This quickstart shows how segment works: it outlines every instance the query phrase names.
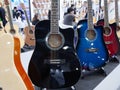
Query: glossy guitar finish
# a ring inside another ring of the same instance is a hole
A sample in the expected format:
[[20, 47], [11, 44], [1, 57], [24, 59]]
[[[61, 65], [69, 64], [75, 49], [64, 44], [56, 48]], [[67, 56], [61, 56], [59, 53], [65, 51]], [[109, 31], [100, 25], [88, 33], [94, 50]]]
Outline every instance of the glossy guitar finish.
[[[112, 23], [114, 24], [109, 24], [110, 32], [110, 34], [108, 35], [105, 34], [103, 35], [106, 46], [108, 50], [110, 56], [112, 56], [118, 53], [120, 48], [119, 41], [116, 30], [117, 25], [116, 27], [116, 23]], [[98, 25], [104, 26], [104, 20], [102, 19], [101, 21], [100, 19], [97, 23], [97, 25]], [[104, 29], [103, 30], [104, 32]]]
[[59, 28], [60, 32], [63, 34], [65, 41], [63, 47], [58, 50], [51, 50], [46, 44], [46, 38], [48, 34], [50, 31], [50, 21], [48, 20], [43, 20], [45, 21], [41, 21], [36, 25], [35, 29], [35, 33], [36, 45], [32, 56], [29, 65], [28, 70], [28, 74], [30, 77], [34, 85], [44, 88], [53, 89], [63, 88], [68, 87], [73, 85], [78, 81], [81, 74], [81, 70], [80, 63], [79, 61], [73, 45], [74, 37], [74, 31], [72, 28], [64, 29]]
[[92, 40], [88, 39], [86, 35], [87, 35], [88, 24], [87, 20], [82, 20], [80, 21], [79, 22], [77, 27], [78, 27], [77, 31], [78, 29], [78, 38], [79, 36], [77, 47], [76, 46], [78, 56], [79, 56], [81, 64], [82, 64], [83, 69], [94, 69], [102, 67], [106, 64], [106, 62], [108, 59], [108, 54], [107, 50], [105, 46], [105, 44], [103, 40], [103, 33], [102, 35], [103, 31], [102, 32], [103, 28], [102, 26], [94, 26], [94, 30], [96, 34], [94, 39]]
[[20, 53], [20, 42], [19, 38], [15, 37], [14, 38], [14, 44], [15, 42], [14, 49], [14, 63], [18, 72], [19, 72], [19, 74], [24, 82], [25, 85], [27, 89], [25, 90], [34, 90], [34, 88], [31, 81], [29, 77], [25, 71], [22, 65], [20, 55], [21, 51]]
[[[0, 51], [3, 51], [1, 52], [0, 53], [0, 58], [2, 61], [0, 63], [0, 87], [4, 90], [34, 90], [34, 88], [28, 76], [22, 66], [20, 58], [20, 42], [18, 38], [16, 37], [11, 36], [13, 35], [8, 34], [4, 34], [0, 36], [0, 42], [1, 40], [0, 47]], [[6, 55], [8, 56], [5, 56]]]
[[116, 23], [110, 24], [109, 25], [108, 11], [108, 1], [106, 0], [104, 0], [104, 19], [98, 21], [97, 24], [98, 25], [100, 25], [104, 27], [104, 33], [103, 34], [105, 35], [103, 35], [105, 43], [109, 53], [110, 58], [111, 57], [117, 54], [120, 48], [119, 43], [119, 42], [116, 31], [117, 27], [116, 29], [117, 25]]

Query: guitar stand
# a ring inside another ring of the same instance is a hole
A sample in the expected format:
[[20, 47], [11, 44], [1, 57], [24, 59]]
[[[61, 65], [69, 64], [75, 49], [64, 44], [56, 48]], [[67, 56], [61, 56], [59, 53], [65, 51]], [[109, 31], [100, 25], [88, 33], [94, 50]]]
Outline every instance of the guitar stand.
[[119, 63], [119, 60], [117, 55], [113, 55], [113, 56], [109, 58], [109, 62], [115, 62]]
[[97, 69], [97, 72], [103, 75], [103, 76], [107, 76], [107, 74], [102, 66], [101, 68]]
[[[107, 76], [107, 75], [103, 67], [93, 70], [98, 72], [97, 73], [104, 75], [102, 76]], [[87, 70], [83, 69], [81, 75], [81, 79], [84, 79], [84, 74], [86, 71]], [[89, 68], [87, 71], [91, 71]]]
[[[64, 90], [76, 90], [75, 86], [71, 86], [71, 87], [63, 89]], [[56, 90], [54, 89], [41, 88], [40, 87], [34, 90]], [[55, 89], [58, 90], [60, 89]], [[60, 90], [62, 90], [61, 88]]]
[[[50, 89], [38, 87], [34, 89], [37, 90], [60, 90], [58, 89]], [[59, 89], [62, 90], [76, 90], [75, 86], [73, 86], [63, 89]]]

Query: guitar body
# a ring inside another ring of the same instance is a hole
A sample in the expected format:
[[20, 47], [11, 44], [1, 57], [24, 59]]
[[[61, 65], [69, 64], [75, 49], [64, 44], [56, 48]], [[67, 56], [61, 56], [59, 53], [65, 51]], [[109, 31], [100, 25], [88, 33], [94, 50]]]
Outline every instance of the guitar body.
[[[25, 41], [24, 42], [24, 37], [21, 35], [20, 35], [18, 26], [15, 24], [13, 26], [15, 29], [15, 34], [13, 34], [13, 35], [19, 38], [20, 42], [20, 47], [23, 48]], [[8, 22], [5, 27], [6, 32], [12, 34], [11, 32], [9, 31], [13, 31], [14, 33], [14, 30], [11, 30], [11, 28], [9, 22]]]
[[108, 59], [108, 54], [107, 50], [105, 46], [105, 44], [103, 40], [103, 34], [102, 36], [103, 31], [101, 30], [104, 29], [100, 26], [94, 26], [95, 34], [96, 34], [94, 39], [92, 40], [90, 40], [87, 38], [88, 24], [87, 20], [81, 20], [80, 22], [79, 20], [77, 27], [78, 27], [77, 31], [78, 29], [78, 41], [77, 48], [76, 46], [78, 56], [80, 59], [81, 65], [82, 63], [82, 68], [88, 70], [92, 70], [103, 67], [106, 63], [106, 62]]
[[[119, 51], [120, 47], [119, 44], [119, 40], [117, 36], [116, 27], [116, 23], [112, 23], [114, 24], [109, 24], [110, 28], [110, 34], [108, 35], [105, 34], [103, 35], [106, 46], [108, 50], [110, 56], [116, 55]], [[97, 25], [100, 25], [104, 26], [104, 20], [102, 19], [103, 20], [99, 20], [97, 23]]]
[[[29, 27], [26, 26], [24, 29], [25, 39], [25, 44], [27, 44], [29, 46], [35, 46], [35, 40], [34, 33], [30, 33], [29, 30], [30, 32]], [[32, 32], [34, 32], [35, 26], [31, 26]]]
[[[32, 84], [28, 81], [25, 80], [29, 80], [30, 79], [26, 79], [26, 75], [22, 67], [18, 56], [19, 56], [20, 52], [21, 51], [17, 51], [20, 50], [19, 44], [19, 40], [17, 38], [13, 38], [13, 36], [9, 34], [2, 34], [4, 35], [0, 36], [0, 42], [1, 40], [0, 47], [0, 51], [1, 49], [0, 55], [1, 53], [0, 58], [4, 59], [2, 61], [1, 59], [0, 66], [0, 88], [2, 88], [2, 90], [33, 90], [33, 87], [31, 86]], [[26, 87], [27, 82], [29, 86], [30, 84], [30, 87], [29, 89], [27, 85]], [[22, 74], [22, 76], [21, 76], [19, 72], [23, 73]], [[17, 70], [16, 68], [17, 65]], [[26, 85], [25, 82], [26, 81]]]
[[[72, 28], [64, 29], [59, 28], [59, 30], [63, 35], [65, 39], [65, 43], [64, 43], [63, 47], [58, 50], [51, 50], [46, 44], [46, 39], [45, 39], [50, 31], [50, 21], [48, 20], [43, 20], [45, 21], [41, 21], [36, 25], [35, 29], [35, 33], [36, 45], [32, 56], [28, 67], [28, 74], [31, 79], [33, 83], [34, 84], [39, 87], [51, 89], [55, 89], [68, 87], [74, 85], [79, 79], [81, 74], [81, 70], [80, 63], [78, 59], [73, 45], [74, 31]], [[57, 61], [55, 62], [52, 63], [51, 57], [53, 58], [55, 54], [55, 56], [56, 57], [52, 59]], [[52, 56], [51, 55], [51, 53], [54, 53], [54, 55]], [[58, 61], [57, 60], [61, 62], [55, 63]]]
[[14, 62], [17, 70], [23, 81], [24, 82], [27, 89], [28, 90], [34, 90], [34, 88], [30, 79], [26, 73], [22, 65], [20, 57], [20, 52], [21, 54], [20, 49], [20, 43], [19, 38], [15, 37], [14, 38], [14, 44], [15, 42], [14, 49]]
[[0, 30], [0, 36], [5, 33], [3, 28], [1, 29]]

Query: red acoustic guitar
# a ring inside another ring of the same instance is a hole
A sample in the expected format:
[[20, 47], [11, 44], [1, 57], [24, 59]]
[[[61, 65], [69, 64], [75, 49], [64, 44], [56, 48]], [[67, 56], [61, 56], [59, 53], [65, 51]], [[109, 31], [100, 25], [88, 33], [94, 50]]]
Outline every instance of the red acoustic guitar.
[[98, 25], [102, 25], [104, 28], [104, 40], [109, 53], [109, 56], [112, 57], [113, 57], [118, 53], [119, 49], [120, 45], [119, 47], [119, 42], [116, 31], [116, 23], [109, 24], [108, 13], [108, 7], [107, 0], [104, 0], [104, 11], [105, 9], [104, 14], [104, 19], [98, 21], [97, 24]]

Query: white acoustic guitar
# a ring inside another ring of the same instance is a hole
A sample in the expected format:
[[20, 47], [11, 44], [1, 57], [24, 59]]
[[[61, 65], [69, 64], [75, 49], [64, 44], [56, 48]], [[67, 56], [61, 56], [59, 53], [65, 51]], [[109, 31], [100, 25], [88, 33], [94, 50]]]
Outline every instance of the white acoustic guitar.
[[18, 37], [20, 41], [20, 47], [23, 48], [25, 41], [24, 43], [24, 38], [21, 34], [20, 36], [19, 29], [19, 28], [17, 24], [13, 24], [13, 19], [11, 9], [9, 3], [9, 1], [8, 0], [4, 0], [8, 14], [9, 19], [8, 22], [5, 27], [6, 32]]
[[[14, 58], [19, 55], [19, 51], [18, 52], [17, 49], [19, 50], [20, 47], [19, 46], [19, 39], [15, 38], [12, 38], [14, 37], [10, 34], [4, 33], [6, 34], [1, 35], [0, 38], [0, 90], [34, 90], [32, 85], [30, 81], [29, 83], [29, 78], [28, 81], [27, 81], [30, 86], [29, 87], [31, 88], [27, 88], [27, 87], [24, 80], [23, 79], [23, 78], [26, 79], [26, 75], [24, 72], [22, 78], [18, 71], [17, 69], [18, 68], [20, 69], [18, 70], [23, 70], [20, 68], [22, 68], [19, 60], [19, 56], [17, 60], [17, 58]], [[15, 61], [17, 64], [16, 66]], [[17, 66], [17, 68], [15, 67]]]

